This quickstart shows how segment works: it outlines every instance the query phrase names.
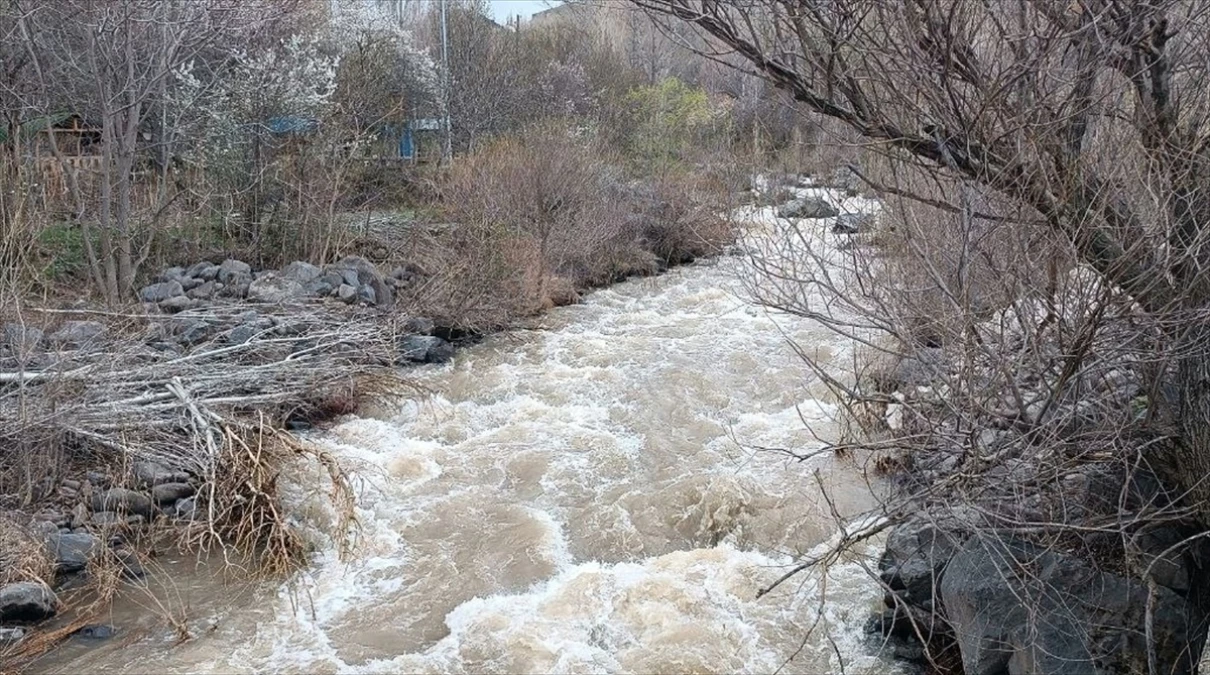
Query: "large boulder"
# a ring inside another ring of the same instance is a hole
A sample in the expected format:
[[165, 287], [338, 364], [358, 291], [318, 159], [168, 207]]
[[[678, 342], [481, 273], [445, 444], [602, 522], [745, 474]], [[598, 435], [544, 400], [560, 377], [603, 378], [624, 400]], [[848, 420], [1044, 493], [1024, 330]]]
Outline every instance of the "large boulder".
[[186, 272], [186, 276], [205, 281], [212, 281], [216, 279], [219, 273], [220, 267], [207, 261], [202, 261], [190, 267]]
[[39, 621], [52, 617], [56, 613], [58, 602], [56, 596], [50, 588], [40, 582], [24, 581], [0, 587], [0, 621]]
[[106, 326], [100, 322], [79, 320], [65, 322], [60, 328], [49, 336], [50, 341], [56, 345], [72, 347], [82, 347], [97, 343], [104, 339], [107, 332]]
[[143, 302], [154, 303], [160, 303], [171, 298], [184, 295], [185, 291], [179, 281], [173, 280], [152, 284], [140, 289], [139, 296]]
[[[1159, 673], [1195, 673], [1207, 634], [1205, 617], [1193, 607], [1192, 600], [1159, 585], [1149, 590], [1146, 584], [1100, 569], [1051, 548], [1044, 548], [1018, 540], [990, 536], [970, 539], [948, 562], [938, 590], [960, 650], [966, 675], [1021, 675], [1037, 673], [1082, 675], [1149, 672], [1148, 653], [1152, 648]], [[1148, 629], [1148, 606], [1152, 613]]]
[[218, 281], [225, 284], [229, 284], [240, 279], [250, 279], [251, 275], [251, 266], [244, 262], [232, 259], [228, 259], [220, 263], [216, 277]]
[[84, 570], [90, 560], [101, 552], [102, 545], [99, 539], [90, 533], [54, 533], [46, 538], [47, 548], [55, 561], [56, 569], [62, 572], [78, 572]]
[[[349, 256], [329, 266], [326, 270], [340, 275], [344, 284], [353, 287], [355, 294], [354, 299], [360, 299], [382, 307], [389, 307], [393, 305], [393, 292], [375, 266], [367, 260], [358, 256]], [[367, 286], [373, 291], [371, 299], [371, 294], [363, 292], [358, 296], [355, 291]]]
[[16, 352], [25, 353], [37, 347], [44, 339], [43, 331], [37, 328], [17, 323], [6, 323], [3, 328], [3, 340], [5, 345]]
[[181, 345], [190, 346], [199, 344], [208, 340], [215, 330], [215, 326], [205, 319], [193, 319], [184, 321], [173, 326], [174, 340]]
[[175, 314], [195, 307], [195, 301], [184, 295], [178, 295], [166, 299], [158, 303], [160, 310], [166, 313]]
[[792, 200], [778, 208], [776, 217], [791, 219], [809, 219], [832, 218], [839, 215], [839, 211], [824, 199], [813, 197], [805, 197]]
[[303, 261], [297, 261], [291, 263], [281, 270], [280, 277], [287, 279], [291, 279], [304, 285], [320, 277], [324, 273], [319, 267]]
[[187, 483], [166, 483], [155, 486], [152, 490], [152, 497], [154, 501], [160, 504], [170, 504], [182, 499], [192, 496], [195, 492], [195, 488], [191, 485]]
[[247, 299], [254, 302], [279, 303], [303, 297], [307, 294], [302, 282], [296, 279], [278, 275], [274, 273], [267, 273], [250, 282], [247, 294]]
[[241, 324], [230, 331], [227, 336], [227, 343], [235, 345], [245, 344], [261, 332], [261, 329], [254, 325], [250, 324]]
[[886, 550], [880, 561], [880, 578], [889, 589], [910, 605], [930, 610], [935, 606], [937, 582], [950, 559], [964, 543], [968, 533], [950, 521], [941, 523], [928, 516], [923, 516], [906, 521], [891, 530], [887, 538]]
[[206, 281], [187, 291], [187, 298], [198, 300], [210, 300], [220, 288], [218, 283], [214, 281]]
[[338, 288], [345, 283], [342, 275], [333, 271], [329, 271], [316, 278], [306, 283], [304, 287], [308, 294], [320, 297], [327, 297], [335, 294]]
[[424, 335], [410, 335], [401, 337], [398, 342], [400, 354], [406, 359], [417, 362], [432, 363], [444, 363], [453, 359], [454, 351], [453, 345], [439, 337]]
[[153, 505], [151, 498], [142, 493], [123, 488], [113, 488], [93, 495], [92, 506], [94, 511], [109, 511], [141, 515], [148, 518], [152, 515]]

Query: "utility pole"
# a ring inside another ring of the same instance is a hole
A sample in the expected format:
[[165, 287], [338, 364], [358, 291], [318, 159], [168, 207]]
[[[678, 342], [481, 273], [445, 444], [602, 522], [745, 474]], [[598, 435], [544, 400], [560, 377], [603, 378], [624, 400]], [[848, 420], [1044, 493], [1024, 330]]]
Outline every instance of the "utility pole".
[[450, 108], [450, 90], [451, 84], [448, 45], [447, 14], [446, 10], [447, 0], [441, 0], [440, 9], [442, 47], [443, 69], [443, 91], [445, 114], [444, 123], [445, 137], [444, 141], [443, 158], [444, 163], [448, 164], [452, 158], [452, 134]]

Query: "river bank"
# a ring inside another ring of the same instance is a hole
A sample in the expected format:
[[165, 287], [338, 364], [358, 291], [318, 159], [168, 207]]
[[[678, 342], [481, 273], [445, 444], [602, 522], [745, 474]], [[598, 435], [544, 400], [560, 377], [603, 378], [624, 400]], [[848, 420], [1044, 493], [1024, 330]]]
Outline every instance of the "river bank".
[[[30, 304], [5, 327], [0, 353], [0, 434], [12, 445], [1, 470], [0, 515], [5, 554], [0, 560], [0, 651], [10, 663], [25, 660], [71, 634], [110, 631], [92, 628], [95, 605], [104, 605], [124, 581], [142, 580], [158, 552], [178, 548], [252, 560], [247, 574], [285, 578], [306, 564], [311, 551], [279, 498], [281, 470], [298, 461], [314, 461], [326, 468], [321, 483], [342, 515], [332, 526], [337, 539], [353, 533], [353, 498], [349, 478], [337, 461], [299, 436], [338, 418], [414, 390], [409, 367], [450, 361], [457, 347], [472, 344], [495, 331], [526, 322], [543, 309], [573, 303], [595, 283], [658, 272], [719, 249], [727, 241], [698, 236], [657, 265], [652, 253], [639, 267], [601, 263], [610, 274], [593, 279], [552, 278], [538, 285], [541, 298], [513, 298], [493, 309], [493, 323], [477, 323], [453, 302], [466, 287], [451, 256], [458, 248], [459, 228], [443, 226], [405, 233], [393, 232], [362, 245], [385, 256], [376, 263], [354, 255], [321, 267], [298, 261], [279, 269], [259, 270], [237, 259], [207, 260], [165, 270], [138, 292], [143, 305], [119, 313], [78, 303], [51, 308]], [[87, 608], [54, 593], [89, 586]], [[53, 631], [30, 631], [29, 626], [59, 615]], [[472, 304], [510, 291], [504, 287], [479, 293]], [[728, 230], [715, 228], [708, 237], [719, 237]]]
[[[438, 395], [425, 404], [385, 405], [375, 419], [354, 419], [309, 436], [371, 483], [361, 487], [358, 502], [361, 554], [341, 564], [338, 544], [325, 533], [315, 534], [314, 570], [302, 578], [302, 615], [291, 612], [286, 590], [272, 602], [271, 631], [249, 648], [266, 667], [289, 651], [318, 670], [433, 664], [438, 651], [467, 667], [486, 664], [473, 645], [484, 628], [475, 598], [508, 604], [508, 594], [527, 593], [539, 606], [594, 579], [603, 596], [582, 609], [604, 613], [586, 623], [602, 626], [572, 640], [596, 644], [601, 629], [619, 639], [680, 605], [686, 622], [727, 626], [734, 611], [767, 617], [739, 633], [776, 631], [725, 661], [740, 666], [788, 658], [791, 633], [800, 641], [812, 604], [788, 594], [754, 603], [755, 592], [779, 575], [788, 552], [826, 539], [834, 523], [818, 494], [805, 500], [802, 468], [747, 446], [809, 448], [817, 441], [797, 416], [805, 401], [819, 409], [815, 432], [827, 432], [826, 392], [811, 389], [775, 321], [745, 303], [733, 267], [740, 259], [725, 258], [714, 264], [697, 264], [649, 281], [630, 282], [590, 295], [585, 303], [556, 310], [543, 319], [545, 329], [490, 337], [447, 365], [422, 366], [415, 382]], [[656, 574], [626, 594], [681, 587], [682, 600], [657, 601], [640, 615], [620, 614], [621, 580]], [[155, 661], [199, 667], [226, 638], [201, 636]], [[668, 657], [653, 640], [644, 663], [635, 652], [608, 669], [632, 670]], [[309, 635], [335, 647], [331, 656], [306, 654], [288, 646]], [[304, 498], [294, 508], [312, 516], [332, 513], [330, 507]], [[382, 641], [366, 634], [365, 612], [382, 617]], [[856, 646], [868, 604], [846, 620]], [[802, 321], [797, 329], [800, 341], [819, 343], [824, 337]], [[862, 571], [854, 565], [842, 586], [864, 598], [856, 583]], [[573, 652], [555, 649], [554, 661], [532, 660], [530, 668], [549, 666]], [[706, 595], [690, 590], [701, 585], [695, 569], [709, 574]], [[706, 644], [689, 632], [675, 639], [676, 629], [666, 638]], [[817, 657], [827, 660], [832, 650], [821, 641]], [[849, 347], [828, 346], [842, 362]], [[799, 618], [775, 629], [786, 611]], [[242, 668], [224, 657], [215, 668]], [[708, 650], [692, 658], [713, 659], [721, 655]], [[841, 467], [824, 468], [829, 475], [845, 475]], [[228, 619], [241, 626], [238, 608]], [[457, 629], [460, 614], [472, 623]], [[608, 629], [617, 620], [631, 628]]]

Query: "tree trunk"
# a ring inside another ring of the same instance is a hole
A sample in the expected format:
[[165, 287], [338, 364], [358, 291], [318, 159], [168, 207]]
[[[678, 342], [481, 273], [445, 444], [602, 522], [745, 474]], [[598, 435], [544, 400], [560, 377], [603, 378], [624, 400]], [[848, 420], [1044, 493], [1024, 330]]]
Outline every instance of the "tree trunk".
[[1177, 369], [1175, 387], [1176, 403], [1178, 439], [1165, 452], [1167, 461], [1161, 463], [1167, 482], [1182, 491], [1185, 503], [1195, 510], [1201, 523], [1210, 523], [1210, 350], [1206, 341], [1210, 339], [1210, 326], [1201, 324], [1185, 344], [1193, 352], [1182, 358]]

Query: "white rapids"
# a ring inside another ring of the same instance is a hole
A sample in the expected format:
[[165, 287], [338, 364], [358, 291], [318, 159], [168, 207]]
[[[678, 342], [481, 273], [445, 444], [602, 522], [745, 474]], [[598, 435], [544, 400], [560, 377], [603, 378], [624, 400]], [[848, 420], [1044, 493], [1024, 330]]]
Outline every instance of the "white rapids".
[[584, 303], [549, 312], [541, 329], [510, 332], [460, 352], [452, 365], [420, 368], [415, 375], [434, 395], [342, 423], [317, 439], [362, 477], [359, 545], [352, 559], [341, 563], [325, 535], [322, 495], [294, 494], [299, 519], [311, 524], [320, 551], [310, 572], [296, 585], [232, 597], [213, 579], [175, 589], [177, 602], [210, 628], [175, 646], [167, 630], [85, 651], [70, 650], [42, 665], [56, 671], [385, 673], [390, 672], [788, 672], [845, 673], [889, 673], [896, 668], [862, 632], [864, 622], [880, 602], [880, 591], [857, 562], [835, 564], [825, 573], [799, 576], [759, 600], [755, 596], [837, 528], [818, 486], [821, 480], [841, 514], [855, 514], [871, 505], [870, 493], [855, 469], [829, 455], [802, 464], [763, 447], [808, 451], [836, 434], [834, 404], [797, 358], [789, 340], [841, 368], [852, 359], [854, 344], [810, 321], [767, 313], [747, 301], [737, 275], [742, 259], [725, 257], [595, 292]]

